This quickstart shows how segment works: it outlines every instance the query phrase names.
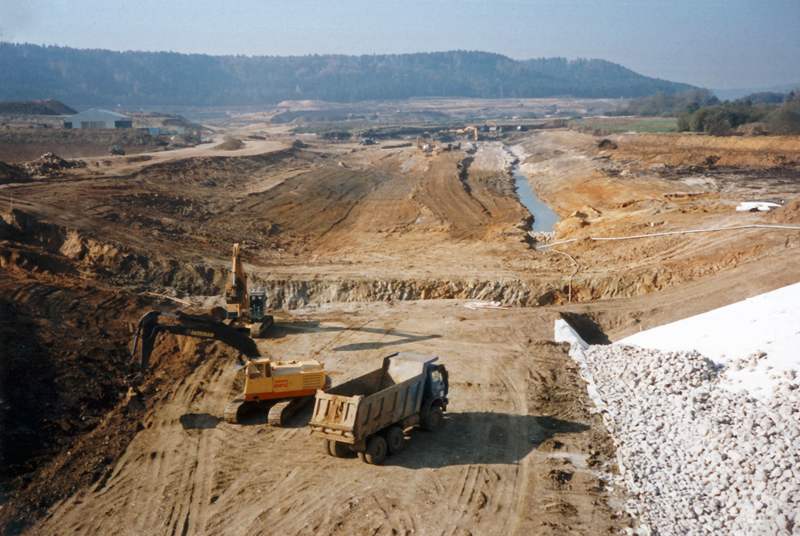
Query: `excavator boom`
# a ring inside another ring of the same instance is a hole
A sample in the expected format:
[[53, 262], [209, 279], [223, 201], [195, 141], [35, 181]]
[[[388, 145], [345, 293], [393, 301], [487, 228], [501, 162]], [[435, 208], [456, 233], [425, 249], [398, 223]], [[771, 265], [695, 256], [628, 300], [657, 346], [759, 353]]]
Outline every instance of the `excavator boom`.
[[240, 248], [238, 243], [233, 245], [232, 264], [232, 272], [231, 277], [226, 285], [225, 295], [229, 318], [239, 318], [247, 314], [249, 306], [248, 302], [247, 281], [240, 255]]
[[226, 283], [225, 296], [227, 308], [227, 317], [237, 322], [244, 322], [250, 330], [251, 337], [258, 338], [264, 337], [266, 331], [273, 323], [273, 316], [266, 314], [267, 298], [265, 291], [248, 292], [247, 281], [241, 257], [241, 249], [237, 242], [233, 247], [231, 276]]
[[[261, 357], [255, 341], [238, 330], [222, 322], [216, 321], [208, 317], [181, 313], [173, 314], [152, 311], [145, 314], [139, 322], [131, 350], [131, 356], [135, 357], [139, 337], [142, 341], [142, 348], [137, 375], [142, 379], [147, 374], [150, 357], [154, 347], [158, 333], [170, 333], [185, 336], [215, 340], [219, 341], [233, 348], [246, 357], [250, 359]], [[161, 316], [176, 318], [180, 324], [163, 324], [158, 321]]]

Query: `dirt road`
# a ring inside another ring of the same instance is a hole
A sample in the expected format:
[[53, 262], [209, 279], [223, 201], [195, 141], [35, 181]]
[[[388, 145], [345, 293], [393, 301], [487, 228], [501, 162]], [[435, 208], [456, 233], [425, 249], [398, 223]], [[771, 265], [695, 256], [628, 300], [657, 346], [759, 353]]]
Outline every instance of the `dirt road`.
[[[545, 249], [528, 237], [530, 215], [517, 201], [505, 158], [449, 150], [426, 156], [414, 149], [321, 142], [301, 147], [263, 140], [234, 153], [195, 148], [149, 159], [100, 159], [97, 164], [0, 186], [2, 336], [6, 347], [2, 418], [8, 430], [2, 445], [4, 472], [0, 526], [5, 533], [216, 534], [606, 534], [630, 525], [621, 489], [615, 484], [614, 448], [564, 348], [551, 342], [554, 311], [565, 315], [591, 342], [602, 342], [796, 282], [800, 231], [760, 229], [664, 236], [611, 243], [591, 239], [751, 224], [800, 225], [799, 203], [791, 201], [773, 213], [738, 213], [734, 207], [747, 196], [800, 198], [797, 166], [760, 167], [751, 150], [749, 168], [698, 167], [681, 137], [658, 138], [661, 155], [675, 148], [687, 161], [652, 162], [652, 138], [641, 147], [618, 138], [618, 149], [598, 149], [596, 138], [567, 130], [532, 134], [515, 149], [535, 191], [562, 215], [557, 240], [575, 240]], [[278, 360], [317, 356], [336, 383], [373, 369], [383, 356], [397, 350], [438, 355], [450, 371], [453, 388], [446, 426], [437, 435], [411, 431], [406, 450], [381, 467], [325, 456], [303, 427], [306, 413], [285, 429], [272, 429], [259, 419], [237, 427], [220, 420], [225, 402], [235, 394], [232, 356], [219, 346], [167, 338], [159, 347], [145, 388], [153, 407], [139, 420], [122, 415], [118, 391], [129, 368], [127, 325], [152, 308], [205, 310], [219, 302], [234, 241], [243, 244], [251, 287], [264, 289], [277, 316], [277, 328], [261, 349]], [[510, 309], [467, 310], [464, 304], [473, 299], [496, 300]], [[715, 151], [741, 150], [723, 140]], [[774, 151], [763, 153], [765, 166], [774, 161]], [[787, 162], [794, 158], [791, 146], [783, 147]]]

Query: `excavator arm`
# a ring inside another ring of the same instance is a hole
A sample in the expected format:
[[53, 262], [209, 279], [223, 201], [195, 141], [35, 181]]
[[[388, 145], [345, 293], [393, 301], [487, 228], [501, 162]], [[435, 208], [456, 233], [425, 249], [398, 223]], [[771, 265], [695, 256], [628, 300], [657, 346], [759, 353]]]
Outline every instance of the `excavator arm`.
[[[160, 332], [221, 342], [238, 351], [237, 359], [242, 367], [249, 364], [245, 382], [245, 392], [226, 406], [223, 417], [227, 423], [240, 423], [243, 415], [261, 401], [271, 400], [276, 401], [269, 410], [269, 421], [271, 425], [281, 426], [310, 400], [317, 388], [326, 389], [329, 385], [324, 374], [324, 369], [317, 360], [293, 361], [275, 364], [261, 355], [254, 340], [239, 329], [209, 316], [190, 315], [182, 313], [172, 314], [155, 311], [149, 311], [139, 321], [130, 351], [136, 373], [124, 378], [128, 389], [126, 404], [128, 410], [144, 410], [148, 407], [146, 397], [139, 388], [148, 372], [150, 359]], [[281, 381], [270, 382], [266, 385], [259, 384], [264, 376], [273, 378], [276, 373]], [[248, 383], [251, 379], [255, 381], [254, 392], [248, 391]], [[167, 323], [160, 323], [161, 316], [175, 319]], [[137, 351], [140, 347], [141, 353], [137, 359]], [[255, 376], [253, 370], [261, 374]]]
[[229, 318], [239, 318], [243, 316], [247, 316], [249, 307], [247, 285], [247, 280], [241, 258], [240, 246], [237, 242], [233, 247], [231, 277], [226, 284], [225, 295]]
[[[145, 314], [138, 323], [131, 349], [131, 356], [134, 360], [136, 373], [126, 379], [126, 384], [136, 392], [136, 396], [141, 400], [143, 405], [144, 397], [138, 389], [148, 372], [150, 357], [153, 350], [159, 333], [170, 333], [178, 335], [219, 341], [238, 351], [237, 358], [242, 366], [246, 363], [241, 356], [251, 359], [261, 357], [255, 341], [248, 336], [231, 326], [204, 316], [190, 315], [182, 313], [172, 314], [156, 311], [152, 311]], [[163, 316], [177, 319], [179, 323], [160, 323], [159, 318]], [[141, 355], [137, 361], [136, 356], [139, 339], [141, 339]]]

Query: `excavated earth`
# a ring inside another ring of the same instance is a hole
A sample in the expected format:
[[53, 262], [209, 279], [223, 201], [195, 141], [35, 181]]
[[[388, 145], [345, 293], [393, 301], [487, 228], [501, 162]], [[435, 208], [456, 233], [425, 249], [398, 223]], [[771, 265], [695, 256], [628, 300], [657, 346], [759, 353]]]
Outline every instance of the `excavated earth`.
[[[437, 151], [427, 156], [397, 141], [376, 146], [321, 142], [301, 143], [275, 135], [246, 136], [243, 148], [226, 151], [214, 146], [125, 157], [84, 158], [78, 166], [47, 156], [52, 165], [0, 166], [0, 343], [2, 347], [0, 531], [4, 534], [615, 534], [636, 523], [624, 510], [626, 490], [618, 484], [615, 448], [564, 345], [552, 342], [553, 316], [567, 318], [589, 342], [602, 343], [799, 281], [800, 211], [800, 139], [623, 134], [604, 139], [566, 130], [552, 130], [505, 142], [480, 142], [469, 151]], [[326, 456], [307, 430], [308, 411], [283, 429], [270, 428], [259, 416], [241, 426], [224, 423], [221, 411], [240, 383], [231, 350], [217, 343], [161, 336], [146, 384], [148, 411], [127, 412], [122, 401], [122, 379], [131, 369], [129, 324], [149, 310], [203, 312], [220, 303], [234, 242], [242, 244], [251, 289], [265, 290], [277, 324], [258, 347], [274, 359], [318, 358], [336, 384], [374, 369], [385, 355], [397, 351], [437, 355], [450, 371], [451, 401], [443, 430], [434, 434], [411, 430], [405, 450], [380, 466]], [[563, 217], [551, 242], [538, 242], [528, 234], [532, 217], [518, 200], [510, 173], [514, 154], [537, 195]], [[738, 202], [756, 198], [783, 199], [786, 204], [769, 213], [736, 212]], [[499, 302], [497, 307], [465, 308], [475, 300]], [[611, 241], [595, 240], [657, 234], [661, 236]]]

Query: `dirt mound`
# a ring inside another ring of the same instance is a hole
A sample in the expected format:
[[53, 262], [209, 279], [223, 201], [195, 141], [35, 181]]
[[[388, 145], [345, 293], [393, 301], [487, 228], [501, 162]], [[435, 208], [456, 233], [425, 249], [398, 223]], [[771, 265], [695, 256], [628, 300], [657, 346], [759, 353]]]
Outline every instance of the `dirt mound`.
[[17, 166], [0, 161], [0, 184], [27, 182], [31, 180], [29, 174], [23, 169]]
[[85, 167], [86, 163], [80, 160], [65, 160], [52, 152], [48, 152], [33, 161], [23, 164], [24, 169], [32, 176], [52, 175], [62, 170], [80, 167]]
[[237, 150], [243, 147], [244, 143], [240, 139], [232, 137], [227, 137], [224, 142], [218, 145], [217, 148], [223, 150]]
[[616, 144], [612, 141], [608, 139], [604, 139], [597, 143], [597, 145], [598, 149], [605, 150], [612, 150], [617, 148], [617, 144]]
[[48, 100], [26, 101], [14, 101], [0, 102], [0, 115], [73, 115], [78, 113], [54, 98]]
[[776, 209], [765, 216], [765, 220], [775, 223], [796, 224], [800, 224], [800, 198], [791, 201], [785, 205]]

